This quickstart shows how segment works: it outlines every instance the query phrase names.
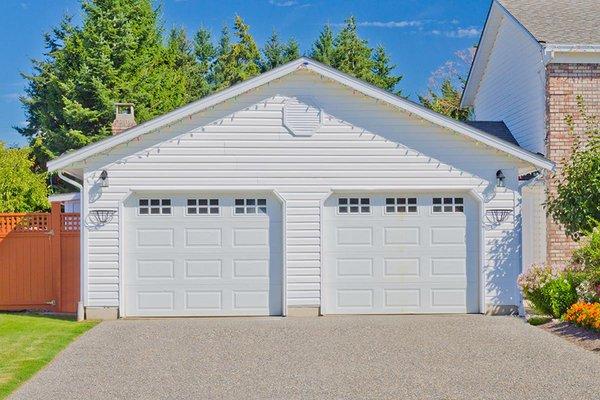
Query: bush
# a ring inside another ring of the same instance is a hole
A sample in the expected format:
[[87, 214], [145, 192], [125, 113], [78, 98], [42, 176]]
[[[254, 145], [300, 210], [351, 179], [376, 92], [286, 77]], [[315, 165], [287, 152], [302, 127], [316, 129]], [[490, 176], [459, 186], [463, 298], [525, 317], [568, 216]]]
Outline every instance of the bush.
[[560, 318], [569, 308], [573, 304], [578, 301], [578, 297], [577, 289], [586, 277], [585, 273], [581, 271], [568, 270], [562, 267], [555, 267], [535, 265], [530, 268], [528, 272], [520, 275], [518, 281], [520, 287], [524, 298], [529, 301], [536, 310], [542, 314], [551, 315], [556, 318]]
[[578, 302], [571, 306], [565, 315], [564, 320], [587, 328], [595, 329], [600, 331], [600, 303], [592, 303]]
[[597, 225], [582, 241], [583, 244], [573, 252], [573, 263], [578, 265], [587, 270], [595, 270], [600, 271], [600, 225]]
[[541, 290], [546, 301], [545, 308], [550, 310], [550, 314], [556, 318], [560, 318], [569, 308], [573, 304], [577, 302], [578, 298], [576, 290], [576, 286], [573, 285], [571, 280], [566, 276], [560, 276], [549, 281]]

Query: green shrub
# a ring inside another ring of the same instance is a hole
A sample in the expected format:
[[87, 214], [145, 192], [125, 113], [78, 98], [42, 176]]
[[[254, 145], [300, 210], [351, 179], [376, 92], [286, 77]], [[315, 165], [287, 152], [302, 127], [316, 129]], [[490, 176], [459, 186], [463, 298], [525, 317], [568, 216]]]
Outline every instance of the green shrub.
[[573, 256], [573, 263], [580, 266], [586, 270], [591, 270], [600, 271], [600, 226], [596, 226], [582, 241], [583, 245], [574, 251]]
[[550, 309], [552, 317], [559, 318], [570, 308], [568, 307], [577, 302], [578, 298], [576, 288], [566, 276], [560, 276], [549, 281], [541, 290], [546, 298], [546, 302], [545, 307]]
[[542, 314], [551, 315], [556, 318], [560, 318], [568, 309], [571, 305], [578, 301], [579, 296], [577, 290], [580, 284], [587, 279], [587, 274], [583, 271], [577, 271], [564, 269], [559, 267], [539, 266], [531, 266], [529, 271], [519, 276], [518, 283], [522, 291], [524, 298], [529, 301], [535, 310]]

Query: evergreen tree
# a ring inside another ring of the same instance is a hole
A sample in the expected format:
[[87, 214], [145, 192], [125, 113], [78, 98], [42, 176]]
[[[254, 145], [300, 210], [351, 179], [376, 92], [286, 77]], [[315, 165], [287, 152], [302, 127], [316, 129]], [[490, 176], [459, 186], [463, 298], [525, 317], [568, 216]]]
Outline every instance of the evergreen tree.
[[264, 59], [261, 64], [263, 72], [274, 68], [284, 63], [285, 63], [285, 56], [284, 54], [285, 50], [284, 46], [280, 41], [277, 33], [274, 29], [271, 35], [267, 41], [263, 49]]
[[372, 70], [373, 62], [371, 56], [372, 50], [368, 45], [367, 41], [360, 38], [357, 32], [355, 18], [352, 16], [345, 20], [346, 25], [344, 27], [335, 38], [334, 42], [335, 48], [333, 55], [333, 60], [332, 65], [341, 71], [367, 81], [371, 81]]
[[220, 81], [215, 89], [219, 90], [257, 75], [260, 73], [260, 52], [253, 38], [249, 32], [249, 27], [240, 16], [236, 16], [234, 24], [234, 29], [237, 42], [229, 45], [227, 51], [225, 51], [217, 57], [221, 67], [220, 74]]
[[312, 51], [310, 55], [313, 59], [324, 64], [329, 65], [333, 65], [333, 58], [335, 50], [334, 41], [334, 36], [330, 26], [326, 24], [319, 36], [319, 37], [313, 45]]
[[221, 35], [216, 50], [215, 58], [213, 64], [212, 70], [209, 77], [213, 90], [217, 88], [227, 87], [225, 81], [226, 57], [231, 50], [231, 37], [228, 26], [224, 26], [221, 31]]
[[[157, 12], [153, 9], [151, 0], [84, 0], [82, 4], [83, 22], [81, 27], [75, 26], [69, 18], [65, 18], [53, 32], [45, 36], [46, 54], [44, 59], [33, 61], [33, 74], [24, 76], [28, 81], [26, 95], [22, 100], [26, 113], [27, 125], [17, 130], [29, 140], [38, 164], [42, 164], [68, 150], [76, 149], [110, 135], [110, 125], [114, 117], [114, 102], [124, 101], [135, 103], [137, 121], [141, 122], [174, 109], [188, 101], [186, 73], [175, 67], [182, 60], [164, 48]], [[174, 38], [171, 44], [177, 47], [176, 42], [181, 38]]]
[[181, 88], [185, 95], [185, 103], [188, 103], [204, 95], [203, 81], [205, 77], [200, 69], [200, 64], [196, 62], [196, 58], [190, 42], [187, 37], [185, 30], [181, 28], [173, 28], [170, 32], [167, 40], [166, 51], [166, 60], [168, 65], [181, 72], [184, 79], [179, 82], [182, 86]]
[[217, 51], [212, 42], [210, 32], [204, 28], [200, 28], [194, 38], [194, 53], [197, 63], [197, 74], [195, 82], [198, 86], [198, 90], [200, 97], [208, 95], [212, 90], [212, 83], [210, 80], [210, 74], [214, 64]]
[[402, 75], [393, 75], [393, 70], [396, 66], [390, 64], [390, 60], [382, 45], [378, 45], [375, 50], [373, 57], [372, 72], [372, 76], [370, 80], [370, 83], [401, 96], [401, 90], [395, 91], [395, 88], [402, 78]]
[[300, 56], [300, 48], [298, 43], [295, 38], [290, 38], [284, 50], [284, 61], [285, 63], [298, 59]]
[[471, 114], [471, 109], [467, 108], [461, 108], [460, 105], [462, 90], [454, 86], [449, 78], [445, 78], [440, 86], [439, 93], [429, 88], [427, 96], [419, 96], [419, 100], [421, 104], [430, 109], [439, 113], [461, 121], [467, 120]]

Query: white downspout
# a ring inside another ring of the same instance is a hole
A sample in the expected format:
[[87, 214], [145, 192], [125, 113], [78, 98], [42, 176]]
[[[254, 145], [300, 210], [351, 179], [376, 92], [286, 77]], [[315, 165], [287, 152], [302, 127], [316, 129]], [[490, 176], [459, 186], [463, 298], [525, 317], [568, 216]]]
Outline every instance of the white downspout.
[[80, 298], [78, 302], [77, 309], [77, 321], [83, 321], [85, 317], [84, 312], [83, 299], [83, 295], [84, 275], [82, 272], [84, 260], [83, 255], [84, 248], [83, 233], [83, 200], [84, 202], [83, 193], [83, 187], [81, 183], [64, 175], [63, 171], [58, 171], [58, 176], [63, 180], [79, 189], [80, 193]]

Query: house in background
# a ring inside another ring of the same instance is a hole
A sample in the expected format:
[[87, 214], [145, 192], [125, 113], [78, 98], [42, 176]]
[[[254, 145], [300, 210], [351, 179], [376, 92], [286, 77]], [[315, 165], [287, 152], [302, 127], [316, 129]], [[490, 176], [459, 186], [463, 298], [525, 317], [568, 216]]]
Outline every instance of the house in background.
[[[581, 134], [585, 127], [577, 106], [577, 97], [582, 96], [589, 114], [600, 115], [600, 2], [596, 0], [493, 0], [462, 98], [462, 106], [474, 107], [474, 118], [478, 120], [503, 121], [523, 148], [542, 154], [557, 164], [558, 174], [564, 158], [570, 155], [573, 139], [565, 120], [566, 115], [574, 115], [575, 134]], [[569, 259], [576, 244], [567, 238], [560, 226], [545, 216], [544, 206], [546, 188], [552, 193], [556, 190], [554, 179], [541, 179], [524, 189], [523, 209], [529, 211], [523, 219], [523, 253], [525, 266], [538, 262], [561, 263]]]
[[302, 58], [49, 162], [47, 167], [81, 188], [82, 302], [87, 318], [113, 318], [117, 316], [184, 316], [423, 313], [515, 313], [521, 302], [516, 279], [521, 270], [521, 175], [554, 167], [551, 161], [519, 145], [503, 123], [461, 123], [309, 59]]

